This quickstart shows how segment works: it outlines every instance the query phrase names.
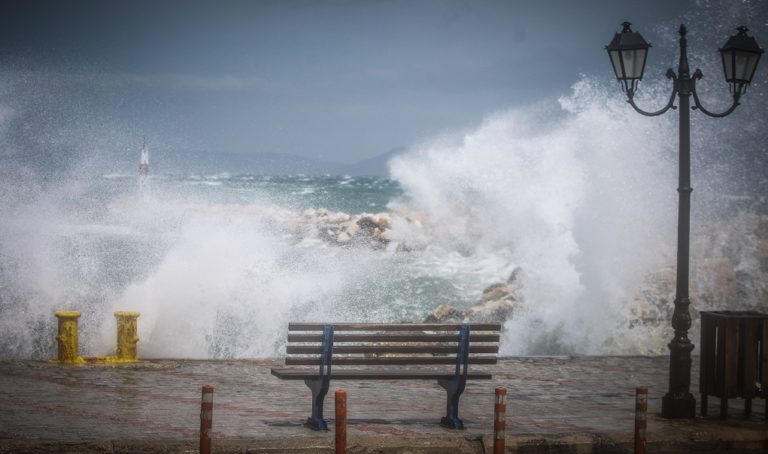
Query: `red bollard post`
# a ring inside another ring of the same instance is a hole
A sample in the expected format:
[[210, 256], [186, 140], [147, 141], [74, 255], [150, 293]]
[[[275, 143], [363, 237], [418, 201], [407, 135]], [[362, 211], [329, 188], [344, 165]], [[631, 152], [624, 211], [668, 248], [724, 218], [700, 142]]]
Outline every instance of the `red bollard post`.
[[335, 391], [335, 454], [346, 454], [346, 449], [347, 416], [347, 394], [345, 389], [342, 388]]
[[494, 443], [493, 454], [503, 454], [505, 450], [505, 439], [506, 417], [507, 389], [499, 387], [495, 389], [494, 427]]
[[646, 428], [647, 400], [648, 388], [644, 387], [637, 387], [636, 392], [635, 419], [634, 442], [634, 454], [646, 454]]
[[201, 421], [200, 426], [200, 443], [199, 450], [200, 454], [210, 454], [211, 452], [212, 415], [213, 411], [213, 396], [214, 388], [210, 385], [203, 385], [202, 390], [201, 412], [200, 417]]

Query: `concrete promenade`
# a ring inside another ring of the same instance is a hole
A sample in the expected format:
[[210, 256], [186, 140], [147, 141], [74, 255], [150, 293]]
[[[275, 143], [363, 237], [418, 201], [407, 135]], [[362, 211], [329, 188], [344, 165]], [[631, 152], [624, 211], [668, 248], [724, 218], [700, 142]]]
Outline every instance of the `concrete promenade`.
[[[461, 400], [460, 413], [467, 430], [451, 431], [437, 425], [445, 409], [445, 392], [433, 381], [332, 381], [325, 412], [331, 431], [318, 433], [301, 425], [310, 412], [310, 392], [302, 382], [282, 381], [270, 375], [270, 367], [283, 364], [280, 359], [216, 361], [162, 360], [119, 366], [59, 366], [37, 361], [0, 361], [0, 452], [197, 452], [201, 386], [214, 385], [213, 452], [279, 452], [320, 453], [333, 452], [333, 391], [343, 386], [348, 392], [348, 452], [407, 453], [492, 452], [494, 387], [508, 387], [507, 452], [632, 452], [635, 386], [649, 386], [648, 452], [768, 452], [768, 429], [764, 400], [755, 400], [751, 417], [744, 417], [743, 400], [733, 399], [728, 420], [719, 420], [719, 400], [710, 397], [710, 416], [689, 421], [664, 420], [658, 416], [666, 387], [668, 357], [532, 357], [502, 359], [498, 365], [482, 367], [494, 373], [494, 380], [470, 382]], [[698, 400], [698, 363], [695, 357], [691, 388]]]

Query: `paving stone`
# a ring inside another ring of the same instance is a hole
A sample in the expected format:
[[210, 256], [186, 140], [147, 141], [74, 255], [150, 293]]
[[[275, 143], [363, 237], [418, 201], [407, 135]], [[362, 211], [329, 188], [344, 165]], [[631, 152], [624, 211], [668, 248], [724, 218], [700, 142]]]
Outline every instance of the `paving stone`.
[[[507, 425], [508, 444], [521, 452], [555, 452], [561, 445], [585, 452], [621, 452], [631, 447], [634, 422], [634, 395], [636, 386], [649, 387], [648, 441], [655, 451], [683, 452], [704, 447], [739, 449], [768, 448], [768, 422], [764, 419], [765, 400], [755, 400], [751, 417], [744, 416], [742, 400], [730, 399], [730, 418], [725, 421], [713, 416], [686, 421], [670, 421], [658, 417], [667, 384], [668, 357], [537, 357], [502, 359], [497, 366], [487, 366], [494, 374], [494, 380], [470, 381], [461, 400], [460, 413], [467, 429], [455, 432], [438, 426], [445, 409], [445, 391], [435, 383], [426, 381], [333, 381], [325, 405], [329, 427], [333, 427], [333, 390], [344, 387], [348, 396], [348, 444], [352, 452], [489, 452], [493, 428], [494, 388], [508, 388]], [[205, 384], [214, 385], [213, 440], [218, 452], [327, 452], [332, 449], [333, 431], [317, 432], [302, 426], [311, 410], [309, 389], [300, 381], [281, 381], [269, 373], [270, 367], [283, 364], [279, 359], [204, 361], [166, 360], [146, 361], [133, 365], [96, 365], [64, 366], [32, 361], [0, 361], [0, 452], [194, 452], [199, 433], [201, 388]], [[696, 394], [698, 363], [694, 361], [691, 390]], [[710, 397], [711, 415], [719, 415], [719, 400]]]

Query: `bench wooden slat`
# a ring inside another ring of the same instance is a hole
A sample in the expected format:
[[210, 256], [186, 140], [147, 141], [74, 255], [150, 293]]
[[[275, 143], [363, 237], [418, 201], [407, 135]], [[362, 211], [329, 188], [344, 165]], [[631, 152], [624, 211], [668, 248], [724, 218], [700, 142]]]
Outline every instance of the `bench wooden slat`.
[[[459, 351], [458, 345], [377, 345], [373, 346], [363, 345], [335, 345], [333, 348], [333, 354], [381, 354], [396, 353], [419, 354], [454, 354], [454, 358]], [[290, 345], [286, 347], [286, 354], [322, 354], [322, 345]], [[469, 345], [469, 353], [497, 353], [499, 349], [499, 345]]]
[[[431, 331], [459, 331], [461, 324], [387, 324], [365, 323], [340, 323], [338, 324], [332, 324], [334, 331]], [[322, 331], [324, 326], [322, 323], [289, 323], [288, 328], [289, 331]], [[501, 331], [501, 324], [484, 323], [469, 324], [471, 331]]]
[[[418, 357], [414, 356], [406, 357], [338, 357], [334, 356], [332, 362], [333, 366], [362, 365], [456, 365], [456, 357]], [[285, 362], [286, 365], [320, 365], [320, 357], [286, 357]], [[492, 357], [469, 357], [468, 364], [496, 364], [498, 359], [494, 356]]]
[[[347, 370], [332, 371], [331, 379], [358, 379], [385, 380], [389, 379], [394, 380], [404, 379], [417, 380], [431, 380], [450, 379], [455, 376], [453, 372], [447, 372], [424, 370], [385, 370], [379, 371]], [[315, 378], [319, 375], [317, 369], [298, 369], [274, 368], [270, 370], [273, 375], [281, 379], [294, 380], [302, 380]], [[492, 379], [492, 374], [481, 371], [469, 371], [467, 379]]]
[[[394, 343], [413, 342], [420, 342], [424, 343], [433, 342], [438, 342], [445, 343], [449, 342], [458, 343], [458, 335], [434, 334], [421, 333], [411, 334], [354, 334], [344, 333], [334, 334], [334, 346], [339, 343], [348, 342], [390, 342]], [[322, 334], [297, 334], [289, 333], [287, 337], [288, 342], [303, 342], [307, 343], [314, 342], [322, 342]], [[500, 334], [476, 334], [470, 333], [470, 342], [499, 342], [500, 338]]]

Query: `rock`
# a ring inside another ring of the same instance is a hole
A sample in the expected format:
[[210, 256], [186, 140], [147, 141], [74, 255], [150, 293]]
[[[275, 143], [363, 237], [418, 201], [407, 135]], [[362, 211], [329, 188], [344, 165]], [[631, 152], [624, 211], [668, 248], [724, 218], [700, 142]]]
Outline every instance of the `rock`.
[[514, 302], [519, 301], [514, 289], [507, 285], [503, 284], [495, 284], [485, 289], [479, 300], [473, 306], [486, 303], [504, 300]]
[[354, 220], [347, 222], [343, 227], [342, 225], [342, 230], [346, 232], [352, 237], [356, 235], [359, 232], [360, 228], [358, 225], [356, 220]]
[[497, 283], [486, 288], [483, 292], [479, 300], [468, 309], [465, 315], [465, 320], [472, 322], [495, 322], [502, 323], [511, 318], [516, 308], [520, 305], [522, 300], [517, 293], [518, 288], [510, 284]]
[[374, 218], [379, 228], [383, 231], [389, 229], [391, 229], [391, 220], [390, 216], [386, 213], [380, 213]]
[[341, 212], [337, 212], [339, 213], [334, 213], [328, 214], [327, 218], [327, 222], [335, 224], [343, 223], [349, 221], [351, 217], [349, 214]]
[[519, 304], [518, 300], [508, 298], [509, 295], [501, 299], [482, 301], [474, 304], [465, 314], [465, 321], [470, 322], [503, 323], [512, 317], [516, 308]]
[[463, 321], [464, 317], [464, 313], [452, 306], [444, 304], [438, 306], [425, 318], [424, 323], [458, 323]]
[[[324, 208], [310, 208], [294, 216], [295, 224], [294, 233], [304, 239], [319, 239], [333, 245], [351, 244], [370, 247], [374, 249], [386, 249], [392, 245], [392, 251], [406, 252], [418, 247], [423, 241], [422, 223], [425, 219], [423, 215], [416, 213], [405, 214], [394, 212], [366, 213], [351, 215], [347, 213], [330, 211]], [[393, 225], [397, 226], [398, 233], [393, 231]]]
[[[479, 300], [463, 312], [453, 306], [442, 304], [435, 308], [425, 319], [424, 323], [471, 323], [475, 322], [486, 323], [503, 323], [512, 318], [515, 311], [522, 303], [522, 298], [517, 294], [518, 287], [505, 283], [497, 283], [485, 288]], [[509, 278], [519, 285], [517, 278]], [[519, 276], [519, 272], [516, 268], [517, 276]]]
[[366, 214], [361, 217], [357, 222], [357, 224], [360, 229], [360, 233], [364, 234], [367, 236], [373, 236], [374, 230], [379, 227], [377, 223], [376, 223], [374, 218], [370, 215]]

